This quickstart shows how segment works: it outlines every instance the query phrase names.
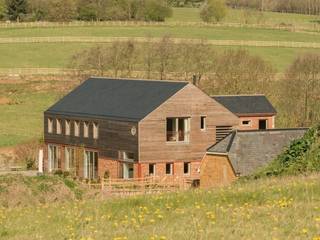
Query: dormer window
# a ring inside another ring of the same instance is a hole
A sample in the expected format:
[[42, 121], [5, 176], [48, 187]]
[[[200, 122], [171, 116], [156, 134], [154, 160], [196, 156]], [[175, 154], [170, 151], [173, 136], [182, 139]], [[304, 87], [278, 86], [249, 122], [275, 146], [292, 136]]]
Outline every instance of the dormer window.
[[74, 124], [74, 136], [79, 137], [80, 133], [80, 123], [77, 121], [75, 121]]
[[70, 120], [65, 120], [65, 135], [68, 136], [70, 135]]
[[53, 122], [52, 118], [48, 118], [48, 133], [53, 133]]
[[56, 122], [56, 132], [57, 134], [61, 134], [62, 132], [61, 124], [61, 120], [57, 119]]
[[84, 138], [88, 138], [89, 136], [89, 123], [88, 122], [84, 122], [83, 129], [84, 127], [83, 131], [84, 129], [83, 134]]

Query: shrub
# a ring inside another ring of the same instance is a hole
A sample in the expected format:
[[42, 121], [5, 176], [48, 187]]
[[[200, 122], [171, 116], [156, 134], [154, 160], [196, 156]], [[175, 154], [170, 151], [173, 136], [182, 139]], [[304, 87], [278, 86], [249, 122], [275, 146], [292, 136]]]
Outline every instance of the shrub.
[[200, 14], [201, 19], [206, 22], [218, 22], [222, 20], [226, 15], [227, 11], [227, 8], [225, 4], [224, 0], [208, 0], [202, 5], [201, 9]]

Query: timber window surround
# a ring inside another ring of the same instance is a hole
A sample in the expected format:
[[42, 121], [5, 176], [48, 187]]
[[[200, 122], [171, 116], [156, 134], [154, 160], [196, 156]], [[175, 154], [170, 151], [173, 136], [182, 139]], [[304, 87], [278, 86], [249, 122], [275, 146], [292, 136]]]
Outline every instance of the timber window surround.
[[48, 133], [53, 133], [53, 119], [52, 118], [48, 118]]
[[251, 126], [251, 120], [243, 120], [242, 122], [242, 126]]
[[74, 170], [76, 166], [75, 165], [75, 149], [70, 147], [65, 147], [65, 169], [68, 171]]
[[206, 129], [206, 116], [201, 116], [200, 119], [200, 129], [203, 131], [207, 130]]
[[166, 172], [166, 175], [173, 175], [173, 163], [166, 163], [166, 170], [165, 168]]
[[167, 118], [166, 121], [167, 141], [168, 142], [189, 142], [190, 138], [190, 118]]
[[190, 175], [191, 171], [191, 163], [189, 162], [185, 162], [184, 165], [183, 172], [184, 170], [184, 175]]
[[58, 146], [49, 144], [48, 147], [48, 171], [51, 172], [53, 171], [61, 168], [60, 153]]
[[65, 120], [65, 134], [66, 136], [70, 136], [70, 120]]
[[79, 137], [80, 133], [80, 125], [79, 121], [74, 121], [74, 136]]
[[99, 135], [99, 125], [97, 123], [93, 123], [93, 137], [94, 139], [98, 139]]
[[56, 119], [56, 132], [57, 134], [61, 134], [62, 133], [61, 120], [60, 119]]
[[83, 136], [84, 138], [88, 138], [89, 136], [89, 123], [87, 122], [83, 122]]
[[149, 164], [149, 176], [155, 176], [156, 170], [156, 165], [154, 164]]

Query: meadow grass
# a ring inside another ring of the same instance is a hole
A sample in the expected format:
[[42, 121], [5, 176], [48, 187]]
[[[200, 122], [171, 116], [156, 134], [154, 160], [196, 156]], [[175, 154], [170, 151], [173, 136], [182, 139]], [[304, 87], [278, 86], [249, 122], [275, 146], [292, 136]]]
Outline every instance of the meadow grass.
[[[261, 13], [260, 11], [250, 10], [252, 16], [248, 19], [250, 24], [257, 24], [256, 16], [262, 14], [262, 19], [263, 23], [268, 24], [291, 24], [309, 26], [313, 27], [320, 20], [319, 16], [313, 15], [286, 13], [268, 12], [266, 11]], [[169, 18], [165, 21], [170, 22], [200, 22], [202, 21], [200, 17], [200, 12], [199, 8], [174, 8], [172, 17]], [[244, 10], [240, 9], [228, 9], [226, 17], [221, 22], [228, 23], [244, 23]]]
[[82, 27], [59, 27], [37, 28], [0, 28], [0, 37], [39, 37], [62, 36], [84, 36], [107, 37], [145, 37], [149, 36], [156, 37], [161, 37], [167, 35], [179, 38], [192, 38], [214, 40], [245, 40], [268, 41], [279, 41], [312, 42], [320, 42], [320, 35], [304, 33], [305, 32], [292, 32], [285, 30], [263, 29], [259, 28], [233, 27], [204, 27], [182, 26], [88, 26]]
[[308, 239], [318, 240], [320, 236], [320, 190], [319, 175], [305, 177], [277, 178], [238, 183], [231, 187], [207, 191], [201, 190], [177, 193], [148, 196], [139, 196], [120, 199], [116, 198], [107, 200], [85, 200], [66, 203], [46, 204], [29, 207], [5, 208], [0, 209], [0, 239], [87, 239], [141, 240], [146, 239], [168, 240], [189, 239]]
[[[43, 133], [43, 111], [47, 109], [52, 104], [55, 102], [60, 94], [54, 91], [39, 91], [36, 86], [25, 83], [27, 84], [0, 84], [0, 96], [8, 98], [10, 100], [10, 104], [0, 105], [0, 147], [15, 145], [35, 138], [40, 139]], [[37, 85], [41, 87], [41, 84]]]
[[[0, 68], [66, 68], [71, 67], [70, 64], [71, 57], [76, 53], [85, 49], [95, 46], [95, 44], [85, 43], [81, 44], [73, 43], [39, 43], [37, 44], [1, 44], [0, 47]], [[315, 49], [292, 48], [262, 47], [242, 47], [244, 49], [247, 49], [251, 54], [259, 56], [272, 64], [277, 71], [282, 72], [288, 67], [299, 54], [307, 52], [313, 52]], [[216, 46], [212, 46], [216, 51], [220, 52], [229, 49], [239, 49], [240, 47]]]

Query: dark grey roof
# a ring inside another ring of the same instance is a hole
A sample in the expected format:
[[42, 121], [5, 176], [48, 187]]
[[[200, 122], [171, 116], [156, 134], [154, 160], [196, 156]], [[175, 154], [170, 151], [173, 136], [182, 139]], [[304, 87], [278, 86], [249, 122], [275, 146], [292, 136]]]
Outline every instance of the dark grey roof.
[[278, 129], [259, 131], [236, 131], [229, 135], [223, 140], [207, 150], [208, 154], [227, 154], [233, 167], [237, 173], [243, 176], [251, 174], [259, 168], [265, 166], [277, 156], [294, 140], [302, 137], [308, 129], [300, 128], [302, 129]]
[[255, 114], [253, 115], [262, 114], [269, 114], [274, 115], [277, 113], [275, 109], [269, 101], [266, 96], [262, 95], [231, 95], [229, 96], [213, 96], [212, 98], [217, 101], [232, 112], [237, 115], [246, 115]]
[[45, 112], [49, 113], [70, 115], [75, 116], [90, 116], [105, 117], [115, 119], [121, 119], [133, 121], [139, 121], [150, 113], [176, 93], [187, 85], [187, 82], [152, 81], [144, 80], [113, 79], [99, 78], [90, 78], [51, 107]]

